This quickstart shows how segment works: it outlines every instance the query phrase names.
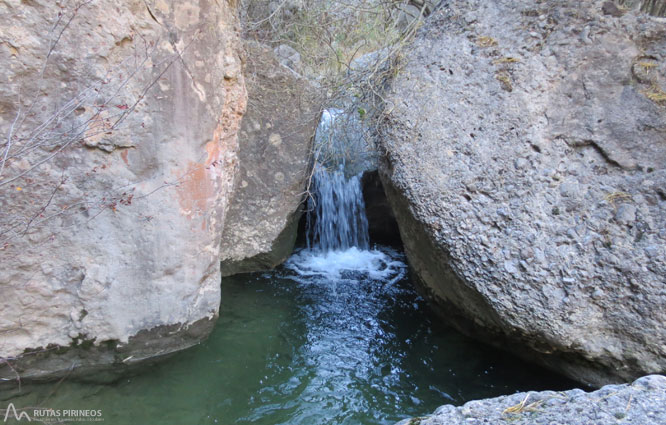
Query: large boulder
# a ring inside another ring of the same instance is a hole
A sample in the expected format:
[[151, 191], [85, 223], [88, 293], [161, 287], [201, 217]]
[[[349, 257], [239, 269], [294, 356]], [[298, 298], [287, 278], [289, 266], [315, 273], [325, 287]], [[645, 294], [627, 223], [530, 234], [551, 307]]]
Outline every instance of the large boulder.
[[609, 2], [560, 0], [528, 3], [516, 0], [450, 0], [435, 12], [408, 52], [387, 96], [381, 143], [386, 154], [380, 172], [389, 199], [396, 214], [407, 255], [426, 293], [449, 321], [467, 333], [544, 364], [577, 380], [596, 385], [630, 380], [642, 374], [666, 372], [666, 130], [666, 26], [663, 19], [620, 8]]
[[290, 69], [280, 64], [279, 59], [271, 49], [259, 43], [246, 41], [247, 61], [245, 71], [248, 94], [247, 112], [242, 121], [239, 139], [240, 150], [239, 155], [240, 168], [221, 244], [222, 275], [270, 269], [283, 262], [292, 252], [297, 234], [298, 223], [311, 174], [313, 137], [319, 117], [320, 103], [318, 92], [313, 85]]
[[60, 2], [0, 0], [0, 64], [0, 132], [2, 136], [0, 174], [0, 379], [49, 376], [111, 364], [128, 365], [145, 358], [166, 354], [196, 344], [209, 333], [217, 316], [220, 299], [219, 249], [222, 230], [237, 164], [237, 135], [246, 99], [241, 67], [239, 31], [234, 2], [205, 0]]
[[609, 385], [593, 392], [587, 393], [579, 389], [561, 392], [546, 391], [540, 392], [519, 393], [495, 398], [471, 401], [461, 406], [445, 405], [438, 408], [433, 414], [424, 417], [407, 419], [396, 425], [479, 425], [484, 424], [507, 425], [559, 424], [576, 425], [631, 423], [646, 425], [660, 425], [666, 423], [666, 377], [659, 375], [651, 375], [640, 378], [629, 385]]

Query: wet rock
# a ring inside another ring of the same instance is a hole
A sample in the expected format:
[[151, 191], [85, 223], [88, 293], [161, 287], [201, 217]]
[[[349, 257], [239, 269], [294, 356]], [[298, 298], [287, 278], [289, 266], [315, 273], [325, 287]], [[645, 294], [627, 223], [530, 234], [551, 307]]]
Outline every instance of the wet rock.
[[[658, 19], [631, 9], [619, 17], [602, 14], [603, 1], [580, 2], [561, 0], [542, 5], [511, 0], [486, 1], [445, 1], [407, 52], [404, 65], [391, 85], [381, 126], [380, 151], [386, 153], [379, 172], [399, 225], [407, 255], [425, 292], [446, 319], [465, 332], [514, 351], [586, 383], [600, 385], [630, 380], [642, 375], [666, 371], [666, 203], [662, 188], [666, 182], [666, 107], [656, 94], [666, 89], [666, 26]], [[534, 252], [533, 261], [520, 256], [526, 246]], [[501, 89], [504, 76], [513, 86], [510, 92]]]

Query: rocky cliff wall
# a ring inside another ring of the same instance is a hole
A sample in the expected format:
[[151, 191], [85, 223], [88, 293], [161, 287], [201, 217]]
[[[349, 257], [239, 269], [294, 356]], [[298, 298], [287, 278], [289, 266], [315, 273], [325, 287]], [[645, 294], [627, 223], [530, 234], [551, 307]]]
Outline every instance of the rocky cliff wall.
[[98, 1], [62, 4], [46, 0], [0, 1], [0, 61], [3, 71], [0, 77], [0, 149], [3, 160], [0, 175], [0, 312], [0, 375], [4, 378], [44, 377], [77, 368], [94, 367], [110, 363], [125, 364], [188, 347], [206, 336], [216, 319], [220, 297], [219, 248], [237, 163], [237, 133], [246, 103], [235, 2], [199, 0]]

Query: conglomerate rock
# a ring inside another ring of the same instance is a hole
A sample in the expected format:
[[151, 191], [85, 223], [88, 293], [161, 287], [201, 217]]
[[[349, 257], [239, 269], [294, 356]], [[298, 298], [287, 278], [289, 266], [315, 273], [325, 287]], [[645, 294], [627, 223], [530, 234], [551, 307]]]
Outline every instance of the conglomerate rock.
[[449, 0], [442, 3], [405, 55], [387, 96], [380, 141], [385, 158], [379, 170], [399, 224], [407, 256], [429, 298], [436, 303], [445, 317], [462, 331], [546, 365], [580, 381], [596, 385], [626, 381], [642, 375], [666, 371], [666, 131], [666, 26], [663, 19], [596, 1]]
[[445, 405], [437, 409], [433, 415], [401, 421], [397, 425], [479, 425], [483, 424], [506, 425], [603, 425], [628, 423], [646, 425], [660, 425], [666, 423], [666, 377], [659, 375], [652, 375], [638, 379], [630, 385], [609, 385], [593, 392], [587, 393], [579, 389], [561, 392], [548, 391], [520, 393], [488, 399], [471, 401], [460, 407]]

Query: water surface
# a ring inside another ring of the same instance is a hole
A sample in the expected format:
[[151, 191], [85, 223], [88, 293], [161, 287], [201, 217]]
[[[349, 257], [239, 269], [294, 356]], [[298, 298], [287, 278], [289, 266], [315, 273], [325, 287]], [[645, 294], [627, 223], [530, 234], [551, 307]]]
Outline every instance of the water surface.
[[18, 406], [43, 406], [58, 409], [102, 409], [105, 424], [133, 425], [146, 424], [192, 425], [196, 424], [317, 425], [393, 424], [402, 418], [430, 413], [442, 403], [460, 404], [472, 399], [495, 396], [522, 390], [567, 389], [572, 383], [483, 345], [473, 342], [439, 323], [412, 288], [402, 254], [386, 248], [370, 251], [352, 248], [347, 250], [316, 254], [306, 250], [301, 251], [275, 272], [242, 275], [223, 279], [220, 319], [208, 341], [111, 385], [84, 384], [67, 381], [57, 384], [24, 386], [22, 397], [10, 399]]

